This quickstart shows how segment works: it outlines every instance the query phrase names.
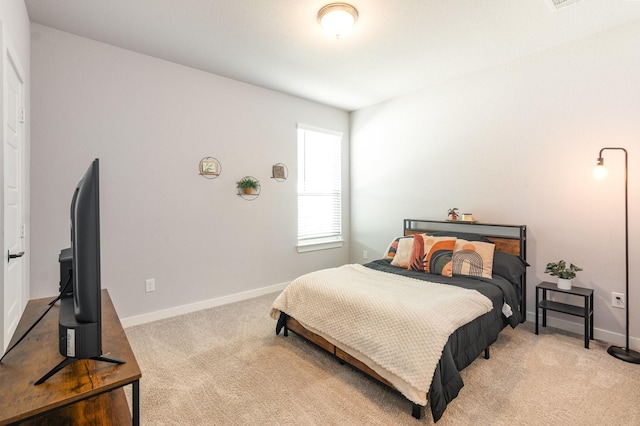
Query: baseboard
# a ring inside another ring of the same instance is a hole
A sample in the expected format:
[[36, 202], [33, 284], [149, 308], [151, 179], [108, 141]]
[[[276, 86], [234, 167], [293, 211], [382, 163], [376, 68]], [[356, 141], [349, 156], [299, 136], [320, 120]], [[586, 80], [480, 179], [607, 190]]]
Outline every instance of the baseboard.
[[189, 313], [197, 311], [253, 298], [267, 294], [283, 290], [290, 282], [286, 282], [243, 292], [206, 300], [185, 305], [178, 306], [167, 309], [129, 317], [121, 318], [121, 322], [124, 328], [129, 327]]
[[[569, 332], [584, 336], [584, 322], [579, 323], [547, 315], [547, 326], [557, 328]], [[594, 327], [594, 339], [606, 342], [611, 344], [624, 347], [626, 344], [626, 338], [625, 334], [612, 332], [608, 330], [600, 329]], [[629, 348], [633, 350], [640, 350], [640, 339], [630, 336], [629, 343]], [[535, 312], [527, 312], [527, 321], [530, 321], [535, 324]], [[541, 325], [541, 318], [540, 320], [540, 327]]]

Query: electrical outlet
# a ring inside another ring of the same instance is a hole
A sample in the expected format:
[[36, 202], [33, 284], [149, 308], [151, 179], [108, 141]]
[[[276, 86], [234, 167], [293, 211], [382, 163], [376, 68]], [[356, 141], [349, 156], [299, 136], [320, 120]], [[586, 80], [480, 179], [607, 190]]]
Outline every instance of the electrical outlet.
[[368, 254], [367, 250], [363, 250], [363, 259], [368, 259]]
[[625, 309], [625, 295], [621, 293], [612, 292], [612, 306], [614, 307], [621, 308]]
[[155, 279], [147, 279], [145, 282], [145, 291], [147, 292], [151, 292], [155, 291]]

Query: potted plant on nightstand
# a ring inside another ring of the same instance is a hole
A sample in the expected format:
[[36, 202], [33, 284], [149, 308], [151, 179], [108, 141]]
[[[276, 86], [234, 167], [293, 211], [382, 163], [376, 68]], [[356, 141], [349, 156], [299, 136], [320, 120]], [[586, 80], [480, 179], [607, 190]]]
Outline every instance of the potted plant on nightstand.
[[237, 182], [237, 188], [246, 194], [252, 194], [259, 189], [259, 183], [254, 177], [246, 176]]
[[569, 290], [571, 287], [572, 279], [576, 277], [576, 272], [584, 270], [579, 267], [571, 263], [567, 268], [565, 260], [561, 260], [557, 263], [553, 262], [548, 263], [544, 272], [554, 276], [558, 277], [557, 285], [559, 289]]

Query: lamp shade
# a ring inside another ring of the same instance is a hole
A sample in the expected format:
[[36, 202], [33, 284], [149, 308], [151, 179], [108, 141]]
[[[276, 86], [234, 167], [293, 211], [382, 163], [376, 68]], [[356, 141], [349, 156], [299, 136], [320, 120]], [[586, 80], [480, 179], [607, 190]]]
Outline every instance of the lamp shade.
[[608, 174], [608, 172], [606, 168], [602, 165], [597, 165], [593, 170], [592, 174], [595, 179], [605, 179]]
[[318, 21], [325, 31], [338, 39], [343, 38], [351, 29], [357, 20], [358, 16], [357, 10], [351, 5], [344, 3], [331, 3], [321, 8], [318, 14]]
[[593, 170], [592, 174], [595, 179], [603, 179], [607, 176], [608, 172], [606, 168], [604, 166], [604, 160], [601, 156], [597, 160], [597, 164], [595, 168]]

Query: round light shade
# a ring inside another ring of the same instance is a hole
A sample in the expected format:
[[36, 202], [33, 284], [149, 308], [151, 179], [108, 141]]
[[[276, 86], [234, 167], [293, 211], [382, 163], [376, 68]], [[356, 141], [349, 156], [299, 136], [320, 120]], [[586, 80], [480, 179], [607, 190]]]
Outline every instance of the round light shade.
[[592, 174], [595, 179], [603, 179], [607, 176], [608, 172], [606, 168], [604, 166], [604, 161], [603, 157], [599, 156], [597, 160], [597, 164], [595, 168], [593, 169]]
[[592, 174], [595, 179], [603, 179], [607, 176], [608, 172], [604, 165], [600, 164], [593, 169]]
[[345, 3], [331, 3], [321, 8], [318, 14], [318, 20], [322, 27], [330, 34], [338, 39], [344, 37], [351, 29], [358, 17], [358, 11], [352, 6]]

